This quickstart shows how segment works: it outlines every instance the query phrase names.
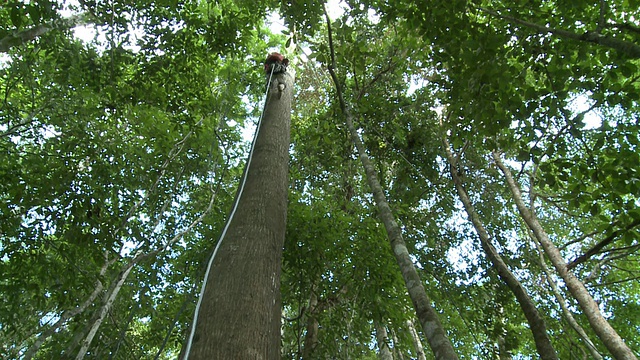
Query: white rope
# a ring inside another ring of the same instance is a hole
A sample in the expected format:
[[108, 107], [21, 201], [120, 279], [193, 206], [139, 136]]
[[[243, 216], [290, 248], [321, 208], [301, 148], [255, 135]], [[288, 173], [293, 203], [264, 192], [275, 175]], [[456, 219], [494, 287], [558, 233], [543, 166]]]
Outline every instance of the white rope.
[[197, 303], [193, 322], [188, 340], [186, 346], [186, 351], [183, 360], [188, 360], [194, 336], [201, 304], [212, 265], [215, 257], [220, 247], [235, 213], [240, 199], [242, 195], [246, 181], [257, 137], [261, 127], [261, 123], [264, 115], [264, 110], [266, 106], [269, 89], [273, 73], [275, 67], [271, 65], [271, 70], [265, 95], [265, 103], [259, 119], [249, 154], [244, 173], [232, 211], [228, 219], [218, 242], [209, 260], [204, 279]]

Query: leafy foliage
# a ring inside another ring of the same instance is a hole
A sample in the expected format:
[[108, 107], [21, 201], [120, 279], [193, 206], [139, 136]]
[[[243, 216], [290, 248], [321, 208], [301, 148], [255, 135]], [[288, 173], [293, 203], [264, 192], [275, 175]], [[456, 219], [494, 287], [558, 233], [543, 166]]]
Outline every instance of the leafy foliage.
[[[63, 15], [64, 1], [10, 1], [0, 9], [0, 39], [8, 50], [0, 59], [0, 302], [0, 358], [74, 358], [110, 294], [117, 294], [88, 351], [88, 358], [176, 358], [188, 331], [206, 264], [227, 216], [248, 147], [242, 131], [258, 117], [265, 82], [261, 62], [268, 51], [296, 39], [307, 60], [298, 64], [292, 131], [288, 225], [282, 276], [283, 316], [283, 358], [300, 359], [313, 318], [320, 324], [311, 358], [374, 358], [376, 322], [384, 324], [392, 335], [389, 341], [396, 354], [417, 357], [406, 323], [415, 316], [341, 114], [326, 69], [329, 57], [322, 6], [316, 2], [230, 1], [115, 1], [78, 3], [74, 8], [97, 34], [91, 42], [79, 41]], [[489, 155], [492, 150], [501, 150], [535, 212], [568, 264], [600, 304], [612, 325], [636, 353], [640, 351], [638, 268], [640, 183], [639, 60], [632, 54], [638, 43], [639, 2], [531, 1], [514, 4], [494, 0], [431, 2], [343, 1], [343, 12], [332, 21], [338, 74], [363, 139], [422, 278], [461, 358], [493, 357], [506, 351], [522, 358], [537, 356], [524, 315], [485, 257], [451, 182], [442, 144], [445, 135], [453, 146], [463, 182], [497, 249], [538, 305], [560, 358], [572, 358], [587, 353], [585, 343], [568, 325], [540, 267], [538, 254]], [[277, 10], [295, 35], [272, 34], [265, 18]], [[602, 355], [608, 355], [567, 293], [561, 294]], [[49, 30], [32, 38], [25, 35], [42, 24]], [[130, 269], [120, 288], [116, 283]]]

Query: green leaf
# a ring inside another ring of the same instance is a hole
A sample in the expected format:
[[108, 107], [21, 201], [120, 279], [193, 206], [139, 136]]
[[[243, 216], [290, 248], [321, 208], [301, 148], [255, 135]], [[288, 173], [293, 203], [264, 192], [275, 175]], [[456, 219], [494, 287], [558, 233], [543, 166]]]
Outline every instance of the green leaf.
[[527, 150], [529, 149], [520, 149], [520, 150], [515, 158], [519, 161], [525, 162], [530, 160], [530, 152]]
[[22, 24], [22, 5], [20, 4], [15, 4], [10, 13], [10, 17], [13, 24], [16, 28], [20, 28]]
[[635, 209], [629, 210], [628, 213], [634, 221], [635, 220], [640, 220], [640, 209], [636, 208]]
[[600, 208], [599, 204], [595, 203], [590, 207], [590, 212], [591, 216], [596, 216], [600, 214]]
[[629, 78], [633, 76], [637, 71], [637, 66], [631, 62], [627, 62], [621, 66], [620, 69], [621, 72], [624, 77]]
[[34, 24], [39, 24], [41, 19], [41, 14], [39, 6], [31, 4], [27, 6], [27, 8], [29, 15], [31, 19]]

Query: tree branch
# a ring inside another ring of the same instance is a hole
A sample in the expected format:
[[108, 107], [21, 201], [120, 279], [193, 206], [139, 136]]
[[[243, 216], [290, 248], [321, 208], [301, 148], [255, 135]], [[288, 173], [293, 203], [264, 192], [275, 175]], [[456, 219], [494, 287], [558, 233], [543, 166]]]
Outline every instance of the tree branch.
[[7, 52], [12, 48], [33, 40], [38, 37], [41, 36], [54, 29], [69, 29], [77, 26], [84, 25], [90, 22], [88, 14], [79, 14], [70, 17], [53, 21], [49, 23], [36, 25], [31, 28], [13, 33], [6, 36], [0, 40], [0, 52]]
[[573, 261], [567, 264], [567, 269], [571, 269], [580, 264], [586, 261], [593, 256], [600, 252], [603, 248], [611, 243], [621, 234], [634, 228], [640, 224], [640, 219], [637, 219], [625, 227], [626, 228], [616, 230], [604, 239], [599, 242], [590, 249], [587, 252], [573, 260]]
[[611, 48], [632, 58], [640, 58], [640, 46], [631, 42], [608, 36], [606, 36], [594, 31], [588, 31], [583, 34], [580, 34], [565, 30], [553, 28], [530, 22], [508, 15], [504, 15], [492, 10], [479, 7], [476, 8], [488, 14], [495, 16], [513, 23], [519, 24], [536, 30], [542, 33], [548, 33], [569, 39], [585, 42], [592, 43]]

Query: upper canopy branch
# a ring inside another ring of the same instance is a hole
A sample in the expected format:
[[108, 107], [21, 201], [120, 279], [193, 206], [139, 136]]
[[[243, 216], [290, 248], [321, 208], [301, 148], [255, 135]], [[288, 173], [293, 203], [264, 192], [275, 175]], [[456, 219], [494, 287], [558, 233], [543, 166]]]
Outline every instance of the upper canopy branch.
[[78, 14], [70, 17], [53, 21], [49, 23], [39, 24], [28, 29], [20, 31], [17, 31], [6, 36], [0, 40], [0, 52], [7, 52], [12, 48], [33, 40], [54, 29], [69, 29], [77, 26], [84, 25], [90, 22], [89, 19], [90, 15], [84, 14]]
[[490, 15], [495, 16], [513, 23], [519, 24], [536, 30], [542, 33], [547, 33], [574, 40], [597, 44], [603, 46], [611, 48], [632, 58], [640, 58], [640, 46], [631, 42], [608, 36], [602, 35], [600, 32], [588, 31], [583, 34], [580, 34], [565, 30], [553, 28], [535, 23], [526, 21], [509, 15], [505, 15], [493, 10], [480, 7], [477, 7], [477, 9]]

